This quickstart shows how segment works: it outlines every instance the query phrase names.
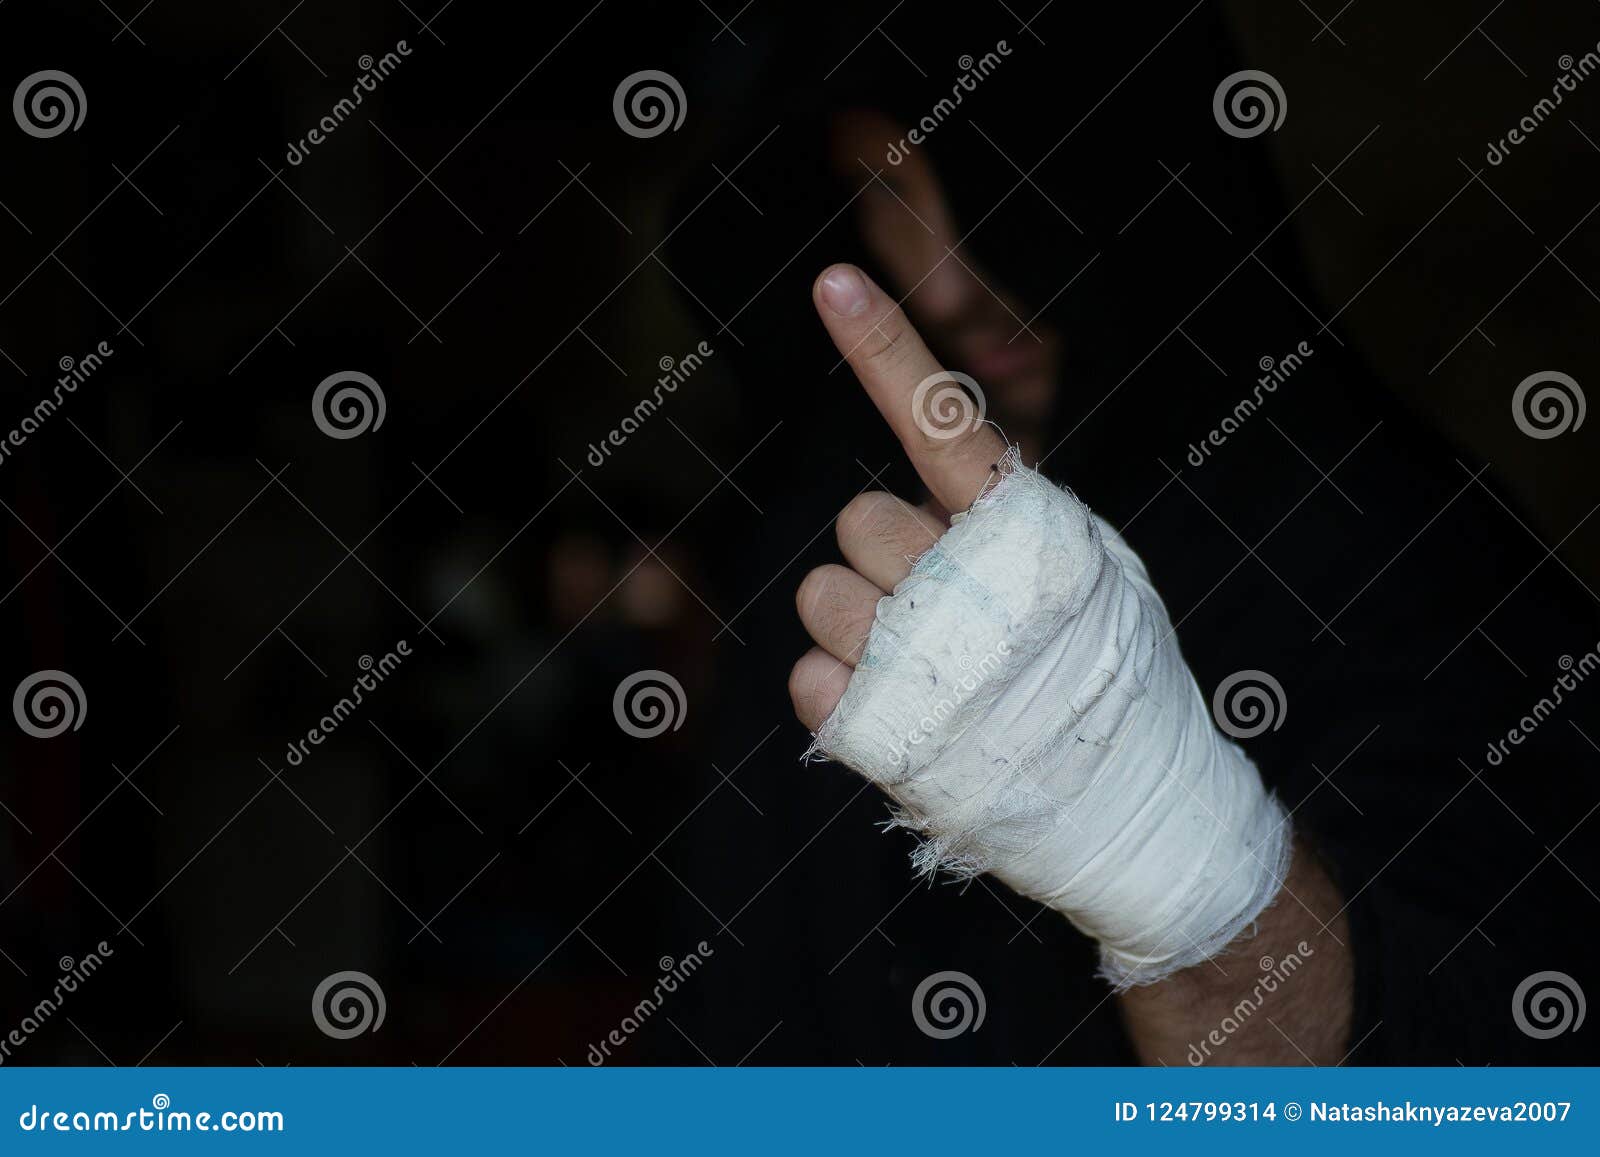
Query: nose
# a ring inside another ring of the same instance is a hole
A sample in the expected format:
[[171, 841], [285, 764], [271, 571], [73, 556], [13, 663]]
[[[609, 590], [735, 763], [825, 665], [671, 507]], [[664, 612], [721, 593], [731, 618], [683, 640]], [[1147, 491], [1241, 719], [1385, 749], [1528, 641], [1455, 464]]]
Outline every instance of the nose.
[[934, 237], [925, 237], [919, 248], [918, 261], [923, 271], [915, 276], [921, 279], [913, 294], [916, 314], [927, 324], [954, 326], [970, 318], [984, 291], [977, 279], [961, 262], [957, 254], [949, 253]]

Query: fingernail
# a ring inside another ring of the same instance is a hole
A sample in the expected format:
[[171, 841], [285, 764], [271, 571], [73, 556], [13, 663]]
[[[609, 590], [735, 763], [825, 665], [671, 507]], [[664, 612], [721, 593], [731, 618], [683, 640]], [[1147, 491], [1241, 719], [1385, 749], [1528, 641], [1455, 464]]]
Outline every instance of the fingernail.
[[830, 271], [822, 280], [822, 297], [831, 310], [841, 317], [854, 317], [866, 311], [869, 301], [868, 290], [864, 279], [854, 269], [847, 266], [840, 266]]

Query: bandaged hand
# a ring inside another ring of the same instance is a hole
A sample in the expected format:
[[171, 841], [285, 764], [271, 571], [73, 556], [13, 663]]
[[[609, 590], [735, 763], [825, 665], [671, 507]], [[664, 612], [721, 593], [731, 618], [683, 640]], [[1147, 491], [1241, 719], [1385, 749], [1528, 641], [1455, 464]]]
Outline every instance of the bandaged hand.
[[896, 304], [852, 266], [835, 266], [818, 278], [813, 295], [824, 324], [897, 437], [933, 498], [920, 507], [883, 493], [861, 494], [838, 517], [838, 540], [848, 566], [825, 566], [808, 574], [796, 595], [801, 618], [816, 644], [793, 668], [789, 687], [798, 717], [816, 734], [812, 753], [847, 765], [879, 786], [894, 804], [896, 823], [921, 837], [913, 861], [921, 872], [991, 873], [1019, 892], [1062, 913], [1101, 945], [1102, 973], [1119, 987], [1154, 982], [1215, 955], [1248, 928], [1277, 895], [1289, 867], [1291, 826], [1246, 755], [1218, 729], [1182, 657], [1168, 616], [1138, 556], [1072, 494], [1025, 466], [992, 427], [978, 421]]

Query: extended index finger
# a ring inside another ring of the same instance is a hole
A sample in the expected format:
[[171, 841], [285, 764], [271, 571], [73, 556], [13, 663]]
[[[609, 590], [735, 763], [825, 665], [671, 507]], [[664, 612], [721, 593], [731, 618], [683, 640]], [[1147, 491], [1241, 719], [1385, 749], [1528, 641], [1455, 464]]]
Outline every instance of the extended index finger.
[[901, 308], [855, 266], [840, 263], [825, 270], [814, 284], [813, 300], [827, 330], [907, 453], [909, 459], [935, 498], [949, 511], [966, 510], [983, 491], [1006, 447], [994, 429], [981, 421], [980, 388], [967, 376], [944, 370], [930, 352]]

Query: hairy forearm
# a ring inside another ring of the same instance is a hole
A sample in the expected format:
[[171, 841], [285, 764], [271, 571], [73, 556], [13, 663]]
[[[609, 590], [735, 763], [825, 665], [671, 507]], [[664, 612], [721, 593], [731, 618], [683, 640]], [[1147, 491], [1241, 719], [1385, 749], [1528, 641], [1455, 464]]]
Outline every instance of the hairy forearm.
[[1297, 840], [1286, 884], [1273, 905], [1263, 912], [1253, 931], [1236, 939], [1224, 954], [1153, 984], [1128, 989], [1120, 998], [1122, 1013], [1138, 1054], [1146, 1064], [1300, 1065], [1336, 1064], [1348, 1053], [1353, 999], [1352, 966], [1343, 898], [1311, 852]]

